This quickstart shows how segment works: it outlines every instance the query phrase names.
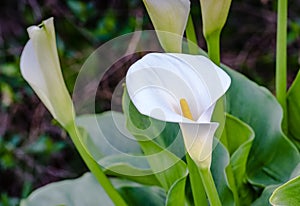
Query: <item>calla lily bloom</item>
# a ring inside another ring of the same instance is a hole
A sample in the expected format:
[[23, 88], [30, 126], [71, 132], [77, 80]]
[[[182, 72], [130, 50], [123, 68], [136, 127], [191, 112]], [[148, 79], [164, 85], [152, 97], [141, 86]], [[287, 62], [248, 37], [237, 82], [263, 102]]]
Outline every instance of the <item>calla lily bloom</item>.
[[199, 167], [210, 167], [213, 138], [215, 132], [218, 126], [217, 122], [211, 122], [211, 118], [216, 101], [226, 92], [229, 87], [231, 81], [229, 76], [221, 69], [204, 56], [169, 53], [152, 53], [145, 56], [130, 67], [126, 77], [126, 82], [128, 93], [133, 103], [140, 113], [162, 121], [172, 122], [176, 122], [180, 125], [187, 151], [191, 157]]
[[229, 11], [230, 6], [231, 4], [231, 0], [200, 0], [202, 16], [203, 26], [203, 31], [204, 35], [206, 38], [215, 33], [221, 34], [220, 33], [222, 29], [225, 24]]
[[160, 42], [163, 48], [168, 52], [181, 52], [182, 37], [187, 23], [188, 17], [190, 10], [190, 1], [188, 0], [143, 0], [143, 1], [156, 31]]
[[55, 33], [53, 21], [53, 17], [42, 22], [42, 24], [38, 26], [32, 26], [27, 29], [30, 39], [25, 46], [21, 55], [20, 66], [22, 75], [32, 88], [53, 116], [62, 126], [66, 126], [69, 123], [74, 120], [75, 115], [72, 101], [65, 84], [61, 70], [57, 51]]

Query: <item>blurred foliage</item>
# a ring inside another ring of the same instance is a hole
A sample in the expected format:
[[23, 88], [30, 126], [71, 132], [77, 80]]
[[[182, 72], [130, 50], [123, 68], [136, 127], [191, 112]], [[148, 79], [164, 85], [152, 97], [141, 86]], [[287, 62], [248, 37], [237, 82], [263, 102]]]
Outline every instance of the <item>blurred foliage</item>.
[[[26, 28], [31, 25], [38, 24], [44, 19], [54, 15], [58, 47], [62, 67], [69, 91], [71, 92], [78, 72], [84, 61], [92, 51], [103, 43], [120, 35], [139, 29], [153, 29], [141, 0], [68, 0], [64, 1], [54, 0], [5, 0], [0, 2], [0, 123], [0, 206], [16, 205], [21, 197], [25, 197], [34, 189], [50, 182], [78, 176], [83, 173], [86, 169], [66, 134], [56, 124], [30, 88], [21, 77], [19, 69], [19, 60], [22, 49], [28, 39]], [[231, 10], [221, 40], [222, 62], [238, 70], [257, 82], [274, 91], [276, 23], [276, 1], [264, 0], [233, 0]], [[293, 79], [299, 67], [300, 1], [289, 1], [288, 55], [289, 83]], [[119, 82], [113, 79], [109, 79], [106, 87], [102, 87], [97, 101], [101, 102], [99, 111], [110, 109], [110, 99], [113, 91], [111, 82]], [[192, 0], [192, 15], [195, 24], [200, 46], [205, 49], [205, 43], [201, 33], [201, 25], [199, 0]], [[121, 74], [114, 77], [121, 78]]]
[[71, 0], [65, 1], [51, 0], [39, 1], [35, 0], [19, 1], [14, 0], [10, 1], [6, 0], [0, 2], [0, 96], [1, 100], [0, 113], [0, 206], [17, 205], [20, 198], [25, 197], [35, 188], [57, 180], [75, 177], [83, 173], [86, 169], [66, 134], [52, 121], [50, 115], [21, 76], [19, 69], [19, 60], [22, 49], [28, 39], [26, 28], [31, 25], [38, 24], [43, 20], [51, 16], [55, 16], [55, 23], [58, 47], [61, 63], [68, 87], [71, 93], [77, 73], [84, 61], [95, 48], [107, 40], [135, 30], [137, 16], [141, 14], [141, 1], [85, 1]]

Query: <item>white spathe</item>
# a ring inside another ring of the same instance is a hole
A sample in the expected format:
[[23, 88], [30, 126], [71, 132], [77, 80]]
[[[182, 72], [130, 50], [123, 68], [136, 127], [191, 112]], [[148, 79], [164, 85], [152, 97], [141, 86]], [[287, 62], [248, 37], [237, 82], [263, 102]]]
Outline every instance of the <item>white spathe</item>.
[[215, 32], [220, 33], [222, 29], [225, 24], [229, 11], [231, 3], [231, 0], [200, 0], [201, 9], [203, 26], [203, 33], [206, 38], [211, 35]]
[[157, 34], [160, 42], [165, 51], [170, 52], [181, 52], [182, 37], [185, 30], [190, 10], [190, 0], [143, 0], [145, 6], [153, 24]]
[[[210, 60], [204, 56], [183, 54], [167, 53], [150, 53], [132, 65], [129, 69], [126, 78], [126, 82], [128, 93], [133, 103], [140, 113], [163, 121], [179, 123], [182, 131], [186, 148], [191, 157], [198, 165], [209, 167], [211, 161], [212, 143], [214, 134], [218, 126], [217, 122], [211, 122], [211, 118], [216, 101], [227, 91], [230, 85], [231, 81], [230, 77]], [[194, 121], [184, 117], [181, 110], [180, 101], [184, 97], [189, 105]]]
[[73, 105], [72, 101], [65, 84], [61, 70], [56, 44], [55, 31], [52, 17], [42, 22], [42, 24], [38, 26], [32, 26], [27, 29], [30, 39], [26, 44], [21, 55], [20, 65], [21, 73], [24, 78], [29, 84], [53, 116], [62, 126], [66, 126], [69, 123], [74, 120], [75, 116]]

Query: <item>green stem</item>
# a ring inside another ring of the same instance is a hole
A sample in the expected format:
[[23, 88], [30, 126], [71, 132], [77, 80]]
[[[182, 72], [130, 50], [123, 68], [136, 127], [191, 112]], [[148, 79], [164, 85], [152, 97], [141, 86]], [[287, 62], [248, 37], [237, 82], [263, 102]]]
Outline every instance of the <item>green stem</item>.
[[[231, 190], [233, 194], [235, 205], [238, 206], [240, 205], [239, 194], [238, 195], [238, 190], [234, 176], [233, 169], [231, 163], [230, 164], [230, 165], [225, 168], [228, 182]], [[221, 142], [225, 147], [225, 148], [229, 148], [229, 145], [227, 135], [226, 127], [224, 127], [224, 132], [223, 130], [222, 136], [220, 140]]]
[[[189, 171], [189, 175], [191, 184], [194, 201], [195, 206], [207, 205], [207, 202], [204, 191], [205, 191], [208, 198], [211, 206], [221, 206], [221, 204], [211, 173], [209, 168], [202, 169], [197, 167], [197, 166], [188, 154], [186, 156]], [[215, 32], [208, 36], [206, 39], [208, 47], [208, 54], [210, 58], [215, 64], [220, 65], [220, 32]], [[192, 19], [190, 14], [188, 21], [186, 30], [186, 34], [188, 41], [189, 52], [192, 54], [196, 54], [200, 52], [195, 50], [194, 44], [197, 44], [197, 40], [193, 23]]]
[[190, 54], [199, 54], [198, 44], [197, 39], [193, 22], [191, 14], [189, 14], [188, 20], [186, 28], [186, 34], [189, 51]]
[[189, 175], [192, 191], [194, 201], [194, 205], [197, 206], [203, 206], [207, 205], [207, 201], [203, 184], [200, 176], [199, 171], [197, 166], [191, 158], [187, 152], [186, 157], [187, 163], [189, 171]]
[[206, 39], [208, 50], [208, 55], [213, 62], [217, 65], [220, 65], [220, 31], [216, 31], [207, 36]]
[[278, 0], [278, 10], [277, 23], [278, 21], [277, 28], [276, 53], [276, 96], [278, 101], [281, 105], [284, 112], [284, 116], [282, 124], [284, 132], [285, 131], [286, 132], [288, 128], [287, 121], [286, 95], [287, 81], [287, 6], [287, 0]]
[[120, 206], [124, 206], [128, 205], [126, 203], [120, 195], [115, 189], [98, 164], [90, 155], [87, 151], [81, 140], [81, 135], [77, 128], [77, 127], [73, 121], [71, 125], [66, 126], [66, 130], [67, 130], [76, 148], [84, 161], [89, 169], [103, 188], [114, 203], [115, 205]]
[[204, 184], [203, 184], [209, 201], [211, 206], [221, 206], [221, 202], [219, 198], [217, 190], [215, 186], [213, 178], [211, 172], [209, 168], [199, 168], [200, 175], [202, 180]]

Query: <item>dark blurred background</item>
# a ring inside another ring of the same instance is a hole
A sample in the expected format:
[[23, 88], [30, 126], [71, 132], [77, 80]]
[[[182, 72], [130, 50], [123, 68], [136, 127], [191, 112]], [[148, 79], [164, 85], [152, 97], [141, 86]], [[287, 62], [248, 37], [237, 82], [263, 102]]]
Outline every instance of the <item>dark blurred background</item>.
[[[92, 51], [105, 42], [117, 36], [131, 32], [137, 29], [149, 29], [153, 28], [141, 0], [84, 0], [68, 0], [64, 1], [54, 0], [2, 0], [0, 4], [0, 97], [1, 101], [0, 110], [0, 206], [17, 205], [20, 199], [26, 197], [33, 190], [48, 183], [64, 179], [77, 177], [87, 170], [79, 157], [66, 133], [60, 128], [20, 75], [19, 62], [21, 52], [28, 39], [26, 28], [31, 25], [36, 24], [49, 17], [54, 16], [58, 47], [63, 72], [70, 92], [72, 92], [73, 85], [77, 74], [82, 64]], [[276, 1], [266, 0], [233, 0], [228, 20], [222, 34], [221, 43], [221, 54], [222, 62], [239, 71], [258, 83], [274, 91], [275, 61], [276, 33]], [[288, 41], [288, 82], [291, 83], [299, 68], [300, 1], [295, 0], [289, 2]], [[99, 94], [97, 101], [101, 103], [98, 109], [99, 112], [110, 109], [110, 100], [116, 80], [110, 78]], [[207, 49], [201, 32], [201, 26], [200, 9], [198, 0], [192, 0], [192, 15], [196, 28], [200, 47]], [[124, 72], [114, 76], [114, 78], [122, 78]]]

